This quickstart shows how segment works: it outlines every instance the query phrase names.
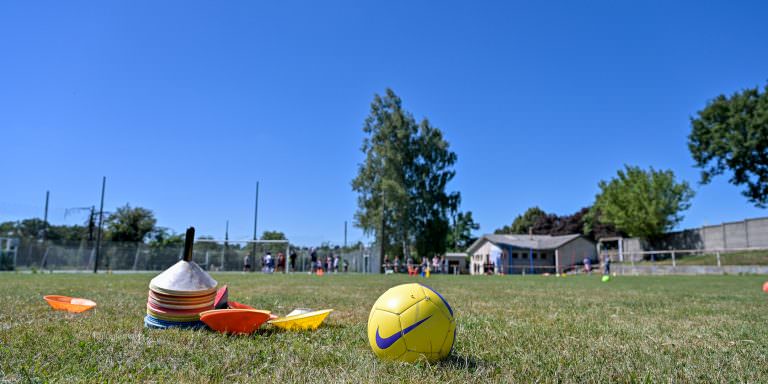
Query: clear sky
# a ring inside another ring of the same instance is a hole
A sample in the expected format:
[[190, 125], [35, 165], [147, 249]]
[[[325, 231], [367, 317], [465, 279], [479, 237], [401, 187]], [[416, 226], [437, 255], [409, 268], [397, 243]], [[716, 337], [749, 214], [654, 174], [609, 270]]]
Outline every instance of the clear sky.
[[[611, 178], [624, 163], [671, 170], [698, 190], [681, 228], [766, 215], [766, 211], [752, 207], [723, 176], [700, 188], [687, 145], [690, 117], [714, 96], [764, 84], [768, 78], [768, 1], [676, 1], [450, 2], [444, 1], [330, 2], [178, 1], [3, 1], [0, 9], [0, 221], [42, 216], [45, 190], [51, 190], [50, 221], [57, 224], [83, 222], [85, 215], [64, 216], [64, 208], [98, 205], [102, 174], [107, 176], [106, 211], [126, 203], [153, 209], [160, 224], [180, 232], [192, 224], [202, 234], [223, 238], [226, 219], [230, 221], [230, 238], [247, 239], [252, 233], [255, 183], [260, 180], [259, 229], [283, 230], [296, 244], [342, 243], [344, 221], [352, 221], [357, 199], [349, 185], [361, 160], [362, 125], [374, 95], [391, 86], [417, 118], [427, 117], [442, 130], [458, 156], [457, 175], [450, 187], [462, 193], [462, 210], [471, 210], [485, 233], [510, 222], [531, 205], [560, 214], [569, 214], [593, 202], [599, 180]], [[350, 225], [349, 242], [363, 239], [363, 233]]]

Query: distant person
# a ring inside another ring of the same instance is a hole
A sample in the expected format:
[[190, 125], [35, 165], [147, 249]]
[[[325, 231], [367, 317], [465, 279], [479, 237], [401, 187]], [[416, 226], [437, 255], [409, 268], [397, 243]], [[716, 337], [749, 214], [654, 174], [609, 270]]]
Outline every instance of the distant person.
[[414, 260], [413, 257], [408, 257], [407, 261], [406, 262], [406, 268], [409, 276], [417, 274], [416, 273], [416, 268], [414, 264]]
[[398, 257], [397, 255], [394, 259], [393, 265], [394, 273], [399, 273], [400, 265], [399, 255]]
[[339, 254], [335, 255], [333, 262], [333, 267], [334, 273], [338, 273], [339, 267]]
[[345, 259], [343, 262], [343, 272], [345, 273], [349, 272], [348, 271], [349, 264], [347, 260]]
[[292, 272], [296, 270], [296, 266], [297, 254], [295, 250], [291, 250], [289, 257], [290, 267], [290, 268]]
[[591, 274], [591, 268], [592, 270], [591, 264], [591, 260], [589, 257], [585, 257], [583, 260], [584, 268], [584, 272], [588, 274]]
[[281, 252], [279, 252], [277, 256], [277, 266], [276, 271], [279, 272], [285, 272], [286, 261], [285, 254]]
[[435, 255], [432, 260], [432, 271], [435, 273], [441, 273], [440, 266], [440, 259]]
[[604, 259], [604, 267], [603, 274], [606, 275], [610, 275], [610, 268], [611, 260], [609, 255], [606, 255]]
[[331, 272], [332, 270], [332, 253], [330, 253], [326, 256], [325, 263], [325, 268], [324, 268], [326, 272]]
[[243, 259], [243, 272], [250, 272], [251, 268], [250, 258], [248, 254], [246, 253]]
[[267, 253], [264, 258], [264, 272], [268, 273], [272, 273], [273, 271], [273, 258], [271, 254], [271, 252], [267, 252]]
[[316, 250], [312, 247], [310, 250], [310, 261], [311, 261], [310, 265], [311, 271], [310, 269], [310, 274], [312, 274], [316, 273], [318, 265], [318, 259]]

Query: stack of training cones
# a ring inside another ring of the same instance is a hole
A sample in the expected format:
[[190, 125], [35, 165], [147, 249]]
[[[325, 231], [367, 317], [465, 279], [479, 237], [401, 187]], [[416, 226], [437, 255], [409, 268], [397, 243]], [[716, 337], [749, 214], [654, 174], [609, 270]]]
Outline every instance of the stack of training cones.
[[145, 327], [163, 329], [171, 327], [178, 327], [182, 328], [199, 327], [204, 325], [199, 318], [200, 313], [214, 308], [217, 282], [206, 272], [191, 260], [192, 256], [192, 246], [194, 239], [194, 228], [190, 227], [186, 233], [183, 259], [150, 281], [147, 308], [147, 314], [144, 320]]

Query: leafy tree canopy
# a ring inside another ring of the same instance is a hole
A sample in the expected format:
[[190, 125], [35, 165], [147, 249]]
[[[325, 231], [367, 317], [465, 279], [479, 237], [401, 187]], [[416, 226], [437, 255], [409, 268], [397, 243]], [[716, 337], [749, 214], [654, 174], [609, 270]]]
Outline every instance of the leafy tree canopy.
[[447, 237], [447, 248], [456, 252], [464, 252], [477, 238], [473, 236], [473, 231], [476, 231], [480, 229], [480, 225], [474, 221], [471, 210], [466, 212], [458, 212], [455, 217], [454, 223]]
[[[559, 215], [552, 213], [548, 213], [538, 207], [531, 207], [524, 214], [517, 217], [511, 226], [505, 226], [495, 231], [498, 234], [514, 233], [518, 234], [527, 233], [529, 227], [534, 235], [549, 235], [556, 236], [574, 234], [582, 234], [591, 239], [597, 239], [601, 237], [614, 236], [621, 234], [614, 227], [601, 221], [599, 214], [592, 218], [588, 215], [591, 207], [585, 207], [574, 213], [569, 215]], [[513, 227], [518, 232], [512, 232]]]
[[159, 247], [157, 248], [168, 247], [176, 247], [184, 245], [184, 235], [175, 233], [174, 231], [168, 228], [164, 227], [156, 227], [148, 234], [149, 238], [149, 245], [153, 247]]
[[495, 230], [494, 233], [499, 234], [528, 234], [529, 229], [533, 228], [538, 219], [547, 215], [548, 214], [537, 206], [528, 209], [522, 214], [517, 216], [514, 220], [511, 225], [500, 228]]
[[588, 215], [591, 222], [598, 216], [602, 222], [612, 225], [618, 230], [631, 236], [652, 239], [674, 228], [684, 218], [680, 213], [691, 207], [689, 202], [695, 193], [685, 181], [679, 183], [675, 181], [675, 176], [671, 170], [657, 171], [651, 168], [647, 171], [634, 166], [625, 166], [625, 170], [619, 170], [616, 177], [607, 182], [602, 180], [599, 184], [600, 193], [596, 196], [596, 200]]
[[113, 241], [136, 242], [143, 242], [147, 235], [155, 229], [156, 220], [152, 211], [141, 207], [132, 208], [128, 203], [126, 205], [117, 209], [117, 211], [109, 216], [106, 221], [106, 226], [109, 239]]
[[284, 233], [279, 231], [264, 231], [261, 237], [261, 240], [286, 240], [286, 237]]
[[701, 184], [708, 184], [714, 176], [720, 175], [729, 170], [732, 174], [729, 180], [732, 184], [745, 187], [742, 193], [749, 201], [759, 207], [764, 208], [768, 202], [768, 84], [762, 92], [757, 87], [733, 94], [729, 97], [721, 95], [708, 103], [705, 108], [697, 112], [698, 116], [691, 119], [692, 130], [688, 138], [688, 146], [697, 167], [701, 168]]

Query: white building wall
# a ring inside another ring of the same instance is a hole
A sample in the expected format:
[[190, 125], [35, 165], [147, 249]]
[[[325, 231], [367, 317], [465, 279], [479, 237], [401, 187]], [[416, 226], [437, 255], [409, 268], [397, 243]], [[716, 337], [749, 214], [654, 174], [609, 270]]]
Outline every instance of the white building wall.
[[497, 251], [501, 252], [501, 249], [497, 247], [489, 241], [484, 240], [484, 242], [471, 256], [470, 270], [470, 274], [474, 275], [478, 274], [482, 275], [484, 272], [484, 266], [489, 260], [492, 251]]

